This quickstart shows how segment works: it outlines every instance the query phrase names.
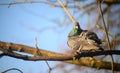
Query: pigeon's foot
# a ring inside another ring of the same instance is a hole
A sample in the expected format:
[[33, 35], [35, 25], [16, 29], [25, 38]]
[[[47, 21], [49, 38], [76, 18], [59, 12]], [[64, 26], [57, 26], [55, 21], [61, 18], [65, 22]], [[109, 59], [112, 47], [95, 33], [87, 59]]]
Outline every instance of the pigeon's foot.
[[80, 58], [79, 55], [80, 54], [83, 52], [77, 51], [74, 53], [74, 58], [75, 60]]

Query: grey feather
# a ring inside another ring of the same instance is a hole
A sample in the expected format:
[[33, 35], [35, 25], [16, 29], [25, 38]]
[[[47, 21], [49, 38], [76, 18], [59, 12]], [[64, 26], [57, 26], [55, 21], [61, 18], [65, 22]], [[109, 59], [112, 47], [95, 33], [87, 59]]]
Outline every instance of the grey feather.
[[87, 30], [83, 30], [79, 35], [73, 36], [68, 36], [68, 41], [67, 42], [68, 46], [74, 50], [79, 51], [84, 51], [95, 50], [95, 51], [99, 50], [103, 50], [101, 46], [100, 47], [101, 42], [97, 35], [93, 32], [91, 32]]

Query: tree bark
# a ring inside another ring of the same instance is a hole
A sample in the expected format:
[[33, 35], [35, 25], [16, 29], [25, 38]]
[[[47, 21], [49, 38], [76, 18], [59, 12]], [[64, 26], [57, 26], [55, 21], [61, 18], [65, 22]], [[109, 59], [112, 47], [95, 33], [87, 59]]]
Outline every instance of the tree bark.
[[[93, 60], [87, 59], [84, 57], [88, 57], [102, 55], [120, 55], [120, 51], [118, 50], [108, 50], [104, 51], [100, 52], [102, 51], [93, 52], [83, 53], [76, 55], [76, 57], [79, 59], [74, 59], [75, 57], [75, 55], [71, 54], [72, 53], [68, 54], [64, 54], [52, 52], [46, 50], [34, 48], [35, 47], [31, 47], [23, 45], [11, 43], [5, 42], [0, 41], [0, 50], [4, 53], [0, 54], [0, 57], [4, 56], [8, 56], [13, 57], [19, 59], [21, 59], [31, 61], [41, 61], [45, 60], [54, 61], [62, 61], [68, 63], [76, 64], [77, 65], [81, 65], [94, 68], [101, 69], [106, 69], [111, 70], [111, 63], [109, 62], [98, 60]], [[114, 67], [115, 71], [120, 71], [120, 63], [114, 63]], [[29, 54], [31, 54], [31, 56], [25, 55], [19, 53], [19, 54], [16, 52], [21, 52]]]

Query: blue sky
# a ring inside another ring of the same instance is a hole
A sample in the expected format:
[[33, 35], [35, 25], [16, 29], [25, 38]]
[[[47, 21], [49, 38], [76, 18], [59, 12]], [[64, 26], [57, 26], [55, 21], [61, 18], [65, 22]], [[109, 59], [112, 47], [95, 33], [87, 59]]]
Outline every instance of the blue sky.
[[[62, 26], [59, 26], [59, 24], [57, 24], [53, 21], [56, 20], [63, 19], [64, 15], [63, 16], [64, 11], [61, 9], [48, 6], [50, 5], [40, 4], [19, 4], [17, 5], [11, 5], [8, 9], [8, 5], [4, 6], [0, 5], [0, 35], [1, 33], [0, 39], [1, 41], [10, 42], [27, 45], [30, 46], [34, 47], [35, 45], [35, 37], [37, 37], [39, 47], [47, 50], [56, 52], [60, 52], [59, 44], [66, 46], [67, 48], [67, 46], [66, 42], [68, 33], [72, 27], [72, 25], [66, 27], [66, 25]], [[48, 70], [48, 68], [44, 61], [40, 61], [34, 62], [35, 61], [29, 62], [31, 61], [26, 61], [9, 57], [2, 57], [0, 60], [0, 72], [6, 70], [10, 68], [16, 68], [20, 69], [25, 73], [46, 73]], [[15, 2], [12, 0], [2, 0], [1, 2], [0, 0], [0, 4], [3, 3]], [[52, 64], [55, 62], [49, 62], [51, 66], [55, 66]], [[12, 71], [8, 73], [12, 73], [15, 71]], [[55, 28], [57, 29], [52, 29]], [[47, 29], [48, 28], [50, 29]]]
[[[8, 6], [0, 6], [1, 27], [0, 26], [1, 30], [0, 32], [3, 36], [0, 37], [2, 41], [8, 41], [18, 43], [27, 44], [28, 42], [28, 45], [32, 45], [33, 47], [34, 43], [35, 40], [33, 39], [36, 37], [38, 38], [38, 42], [40, 42], [41, 40], [41, 42], [45, 42], [47, 38], [48, 41], [49, 41], [53, 39], [58, 39], [56, 38], [59, 34], [56, 33], [54, 29], [51, 29], [52, 27], [56, 27], [57, 29], [58, 25], [59, 24], [54, 23], [53, 19], [58, 19], [63, 18], [63, 14], [62, 16], [63, 11], [60, 9], [48, 6], [49, 5], [39, 4], [23, 4], [21, 5], [11, 5], [9, 9]], [[49, 28], [49, 29], [41, 30], [45, 28]], [[42, 40], [44, 39], [42, 38], [46, 38], [46, 39]], [[63, 33], [66, 32], [65, 30]], [[42, 30], [42, 32], [39, 31]], [[65, 27], [60, 27], [63, 28]], [[42, 47], [42, 43], [41, 44]], [[49, 37], [50, 36], [52, 37]], [[49, 39], [50, 38], [52, 39]]]
[[[0, 35], [1, 33], [0, 39], [1, 41], [17, 43], [17, 44], [21, 44], [30, 46], [35, 47], [35, 37], [37, 37], [38, 43], [38, 47], [43, 49], [55, 52], [63, 53], [62, 48], [69, 50], [67, 44], [67, 36], [73, 26], [72, 23], [66, 24], [63, 22], [61, 21], [65, 20], [64, 17], [65, 13], [62, 8], [57, 8], [44, 4], [38, 3], [34, 3], [32, 4], [23, 4], [11, 5], [8, 9], [8, 5], [0, 5]], [[0, 60], [0, 72], [5, 70], [9, 68], [16, 68], [20, 69], [25, 73], [47, 73], [48, 69], [48, 68], [44, 61], [35, 61], [37, 62], [31, 61], [26, 61], [14, 58], [8, 57], [2, 57]], [[85, 24], [87, 23], [86, 21], [88, 16], [86, 14], [85, 16], [81, 18], [80, 23], [82, 28], [86, 29], [87, 28]], [[4, 3], [8, 3], [16, 1], [19, 1], [17, 0], [2, 0], [1, 2], [0, 0], [0, 4]], [[52, 61], [54, 62], [49, 62], [50, 66], [53, 67], [54, 67], [55, 64], [53, 63], [58, 63], [60, 62], [56, 62]], [[52, 73], [59, 73], [55, 70], [54, 69]], [[12, 71], [8, 73], [13, 73], [13, 71]], [[72, 10], [70, 10], [71, 12], [72, 14]], [[69, 65], [72, 66], [74, 65]], [[60, 72], [59, 69], [58, 71]]]

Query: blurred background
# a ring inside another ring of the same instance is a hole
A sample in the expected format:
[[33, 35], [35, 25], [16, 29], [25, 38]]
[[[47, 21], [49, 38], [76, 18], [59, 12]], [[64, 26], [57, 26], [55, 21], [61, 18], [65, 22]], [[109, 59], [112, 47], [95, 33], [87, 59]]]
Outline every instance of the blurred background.
[[[64, 53], [70, 53], [71, 49], [67, 46], [67, 38], [68, 34], [72, 28], [73, 24], [68, 17], [57, 1], [58, 0], [1, 0], [0, 3], [0, 41], [9, 42], [35, 47], [35, 38], [37, 38], [38, 46], [40, 48], [51, 51], [55, 52]], [[80, 24], [81, 28], [95, 32], [103, 42], [102, 46], [106, 49], [107, 49], [107, 45], [106, 36], [104, 33], [104, 29], [99, 12], [99, 10], [97, 4], [97, 0], [63, 0], [64, 4], [65, 4], [72, 15]], [[120, 46], [120, 29], [119, 31], [120, 25], [120, 2], [110, 2], [106, 0], [107, 1], [102, 3], [102, 8], [105, 20], [109, 34], [110, 41], [112, 48], [112, 49], [116, 49], [119, 50]], [[10, 68], [17, 68], [21, 70], [25, 73], [48, 73], [49, 68], [45, 62], [46, 61], [25, 61], [23, 60], [5, 56], [1, 58], [0, 59], [0, 72], [1, 72]], [[51, 73], [94, 73], [103, 73], [110, 72], [110, 70], [102, 70], [104, 69], [99, 70], [82, 66], [79, 66], [71, 64], [60, 62], [52, 61], [48, 61], [49, 64], [52, 69]], [[114, 59], [116, 63], [120, 63], [120, 57], [118, 56], [114, 56]], [[105, 56], [102, 60], [109, 61], [111, 61], [109, 56]], [[20, 73], [16, 71], [15, 71], [11, 71], [7, 73]]]

